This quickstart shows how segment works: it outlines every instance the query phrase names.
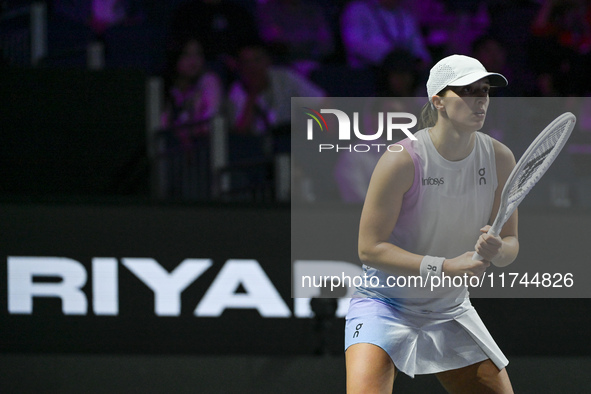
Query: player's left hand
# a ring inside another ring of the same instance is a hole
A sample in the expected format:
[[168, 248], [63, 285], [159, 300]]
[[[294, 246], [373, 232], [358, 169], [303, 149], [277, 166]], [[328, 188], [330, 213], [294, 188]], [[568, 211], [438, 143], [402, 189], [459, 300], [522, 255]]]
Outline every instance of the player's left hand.
[[503, 244], [502, 239], [498, 236], [493, 236], [487, 233], [492, 226], [488, 225], [480, 229], [482, 233], [479, 238], [475, 246], [475, 251], [486, 261], [492, 262], [494, 258], [498, 255]]

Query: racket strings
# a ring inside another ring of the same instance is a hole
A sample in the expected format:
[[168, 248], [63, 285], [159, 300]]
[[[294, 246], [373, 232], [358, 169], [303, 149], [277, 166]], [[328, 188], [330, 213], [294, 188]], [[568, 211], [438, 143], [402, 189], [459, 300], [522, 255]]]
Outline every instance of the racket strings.
[[519, 203], [524, 195], [534, 186], [554, 160], [560, 151], [563, 145], [562, 141], [570, 135], [564, 131], [569, 128], [571, 121], [570, 119], [556, 125], [552, 131], [546, 135], [546, 137], [536, 148], [532, 153], [530, 158], [524, 166], [520, 174], [512, 185], [508, 195], [508, 200], [509, 204], [514, 203]]
[[576, 123], [576, 117], [571, 113], [567, 112], [557, 118], [542, 131], [522, 156], [509, 176], [502, 192], [500, 207], [489, 233], [498, 234], [503, 226], [524, 198], [544, 174], [554, 161], [566, 143]]

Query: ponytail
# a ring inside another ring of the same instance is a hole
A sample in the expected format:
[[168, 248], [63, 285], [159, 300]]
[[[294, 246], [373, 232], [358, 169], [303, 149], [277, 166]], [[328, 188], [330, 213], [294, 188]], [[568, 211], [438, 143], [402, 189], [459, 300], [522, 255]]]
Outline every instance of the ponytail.
[[438, 113], [431, 103], [432, 102], [427, 102], [423, 107], [421, 111], [419, 123], [419, 129], [428, 128], [432, 127], [436, 124], [438, 117]]
[[[424, 128], [428, 128], [433, 127], [437, 123], [438, 117], [438, 112], [432, 104], [431, 99], [422, 107], [419, 123], [419, 130]], [[445, 88], [436, 94], [439, 96], [443, 96], [450, 87], [445, 87]]]

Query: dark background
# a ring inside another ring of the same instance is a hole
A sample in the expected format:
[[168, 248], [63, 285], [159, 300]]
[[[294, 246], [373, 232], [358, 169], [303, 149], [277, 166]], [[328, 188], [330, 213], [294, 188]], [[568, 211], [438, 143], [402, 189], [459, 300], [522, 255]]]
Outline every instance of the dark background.
[[[7, 352], [174, 354], [212, 354], [305, 355], [314, 354], [317, 335], [313, 329], [313, 318], [263, 318], [256, 309], [227, 309], [219, 318], [195, 317], [193, 311], [226, 261], [230, 259], [253, 259], [257, 261], [292, 312], [291, 285], [290, 212], [288, 207], [166, 206], [162, 205], [92, 204], [54, 203], [48, 205], [30, 204], [3, 204], [0, 213], [0, 230], [3, 235], [0, 277], [2, 323], [0, 327], [1, 351]], [[524, 356], [544, 355], [583, 356], [591, 353], [591, 342], [585, 339], [591, 319], [587, 312], [591, 306], [590, 299], [550, 299], [472, 298], [473, 303], [502, 349], [509, 354]], [[181, 315], [176, 317], [154, 315], [154, 292], [119, 263], [119, 316], [95, 316], [92, 310], [91, 263], [92, 257], [147, 257], [155, 259], [164, 269], [171, 271], [185, 258], [211, 258], [214, 264], [183, 291]], [[89, 302], [87, 316], [63, 315], [59, 299], [35, 297], [32, 315], [9, 314], [7, 307], [6, 256], [65, 257], [79, 261], [88, 271], [88, 280], [83, 289]], [[346, 227], [333, 228], [327, 220], [319, 220], [310, 230], [311, 237], [332, 234], [324, 238], [328, 249], [335, 249], [334, 260], [356, 262], [348, 258], [353, 233]], [[536, 243], [536, 221], [551, 218], [550, 213], [524, 212], [521, 219], [522, 243], [534, 247], [523, 253], [515, 264], [526, 264], [547, 254], [547, 245]], [[563, 215], [551, 219], [567, 238], [575, 239], [577, 230], [573, 225], [581, 215]], [[341, 352], [343, 319], [336, 319], [331, 334], [330, 348], [333, 355]], [[355, 215], [349, 215], [351, 223], [355, 222]], [[575, 276], [576, 283], [583, 280]]]
[[[159, 392], [170, 390], [177, 392], [294, 392], [344, 392], [343, 319], [335, 317], [329, 330], [328, 355], [314, 355], [320, 337], [311, 318], [264, 318], [255, 310], [228, 309], [218, 318], [194, 317], [193, 310], [227, 259], [256, 259], [292, 311], [290, 255], [290, 208], [285, 206], [267, 207], [246, 206], [59, 202], [29, 203], [3, 203], [0, 207], [1, 258], [0, 281], [0, 387], [6, 392]], [[510, 360], [509, 371], [517, 392], [587, 392], [587, 377], [578, 371], [588, 365], [591, 346], [588, 336], [590, 299], [479, 299], [471, 300], [493, 336]], [[179, 317], [159, 317], [154, 314], [153, 292], [119, 264], [119, 316], [95, 316], [92, 309], [90, 261], [93, 257], [151, 257], [170, 271], [186, 258], [212, 258], [214, 265], [182, 292], [182, 309]], [[32, 315], [9, 314], [7, 308], [6, 256], [57, 256], [71, 258], [83, 264], [89, 273], [88, 284], [83, 288], [89, 301], [89, 310], [86, 316], [64, 316], [58, 299], [35, 298]], [[538, 221], [552, 221], [560, 231], [575, 237], [578, 229], [571, 224], [590, 218], [587, 213], [553, 216], [551, 212], [527, 211], [521, 214], [522, 243], [538, 245], [537, 251], [525, 256], [543, 256], [551, 246], [536, 241]], [[310, 236], [331, 233], [326, 242], [342, 250], [336, 254], [338, 259], [349, 253], [352, 235], [348, 229], [331, 227], [329, 220], [324, 226], [315, 225]], [[433, 376], [419, 376], [414, 381], [401, 375], [396, 386], [407, 392], [441, 392]], [[544, 391], [542, 387], [568, 391]], [[356, 215], [349, 215], [353, 224]]]

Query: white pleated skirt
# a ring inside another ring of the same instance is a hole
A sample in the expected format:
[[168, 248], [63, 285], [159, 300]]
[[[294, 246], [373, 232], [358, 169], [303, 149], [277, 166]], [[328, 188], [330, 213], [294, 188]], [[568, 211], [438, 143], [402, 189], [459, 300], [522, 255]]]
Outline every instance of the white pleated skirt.
[[508, 365], [508, 361], [493, 339], [467, 297], [461, 305], [445, 313], [433, 312], [423, 313], [397, 307], [381, 299], [369, 298], [352, 298], [346, 319], [345, 338], [345, 350], [352, 345], [359, 343], [369, 343], [380, 347], [388, 353], [397, 369], [411, 377], [420, 374], [431, 374], [464, 367], [489, 359], [501, 370]]

